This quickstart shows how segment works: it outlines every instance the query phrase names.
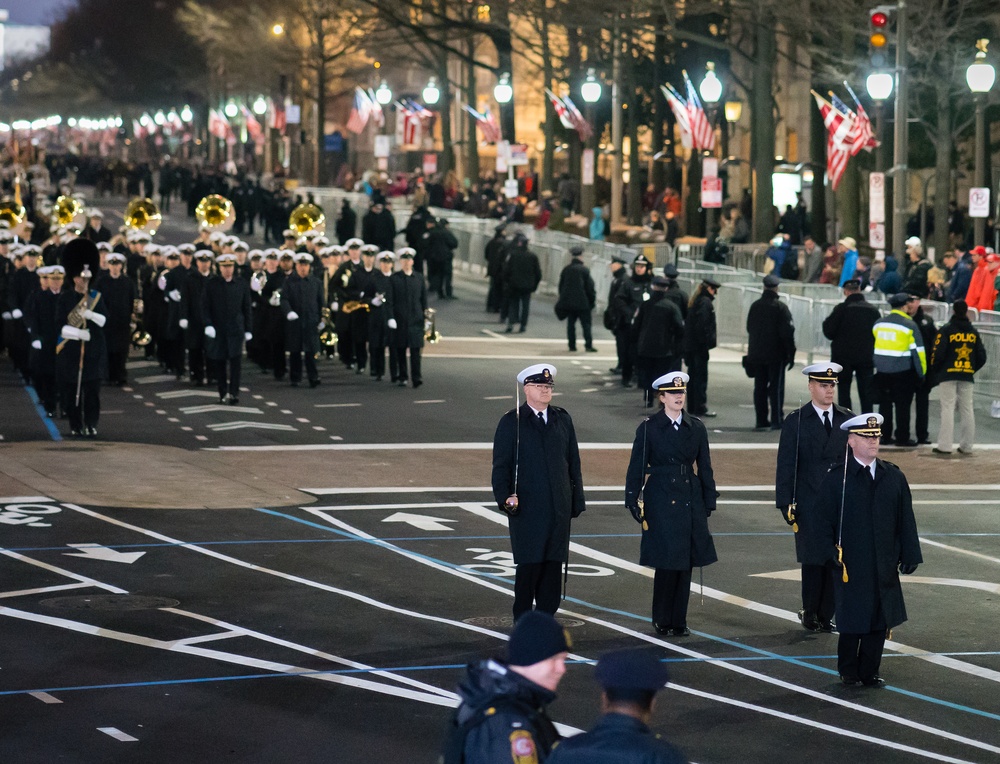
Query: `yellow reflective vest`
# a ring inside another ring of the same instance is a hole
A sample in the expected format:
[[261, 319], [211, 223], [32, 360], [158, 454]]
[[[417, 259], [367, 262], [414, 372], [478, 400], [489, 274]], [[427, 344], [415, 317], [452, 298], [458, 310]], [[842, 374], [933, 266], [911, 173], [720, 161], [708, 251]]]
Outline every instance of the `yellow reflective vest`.
[[876, 322], [872, 330], [875, 338], [873, 359], [876, 371], [880, 373], [897, 373], [914, 370], [921, 379], [925, 376], [927, 368], [926, 354], [919, 329], [914, 321], [902, 310], [894, 309], [886, 316]]

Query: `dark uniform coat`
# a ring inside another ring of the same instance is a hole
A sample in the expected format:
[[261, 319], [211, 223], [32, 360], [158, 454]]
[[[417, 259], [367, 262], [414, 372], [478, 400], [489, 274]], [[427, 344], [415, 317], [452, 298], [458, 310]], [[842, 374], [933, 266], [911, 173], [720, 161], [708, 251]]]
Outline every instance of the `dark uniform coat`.
[[[189, 273], [183, 266], [179, 265], [165, 272], [166, 286], [164, 290], [165, 318], [163, 337], [168, 340], [183, 340], [184, 332], [179, 323], [183, 313], [182, 304], [184, 283]], [[180, 299], [175, 299], [175, 295], [180, 295]]]
[[250, 292], [249, 281], [234, 276], [228, 283], [220, 276], [213, 276], [207, 282], [203, 293], [201, 306], [203, 326], [214, 326], [216, 333], [215, 339], [206, 337], [205, 345], [206, 355], [209, 359], [217, 361], [241, 356], [246, 332], [250, 331], [251, 323]]
[[794, 327], [790, 311], [786, 305], [780, 301], [777, 291], [765, 290], [761, 297], [752, 304], [748, 312], [747, 320], [748, 342], [748, 361], [753, 364], [787, 363], [795, 358]]
[[589, 270], [582, 261], [574, 259], [561, 270], [558, 287], [558, 304], [564, 310], [578, 312], [588, 312], [592, 310], [596, 302], [596, 292], [594, 283]]
[[716, 317], [713, 304], [715, 297], [704, 290], [697, 297], [692, 305], [685, 321], [683, 348], [685, 354], [707, 352], [717, 346], [717, 332]]
[[653, 358], [663, 358], [680, 356], [682, 349], [684, 330], [684, 322], [680, 312], [675, 303], [667, 297], [665, 292], [654, 292], [650, 300], [641, 304], [633, 327], [636, 333], [637, 351], [639, 356]]
[[636, 506], [641, 489], [644, 497], [644, 514], [649, 529], [642, 532], [639, 563], [645, 566], [669, 570], [688, 570], [713, 563], [718, 559], [707, 521], [709, 514], [715, 510], [717, 494], [711, 462], [706, 428], [699, 419], [683, 412], [680, 430], [675, 430], [666, 414], [662, 411], [642, 422], [637, 429], [626, 478], [625, 505]]
[[185, 331], [185, 348], [192, 350], [197, 350], [204, 347], [205, 340], [203, 318], [201, 308], [203, 296], [206, 284], [211, 276], [202, 275], [199, 271], [193, 270], [184, 281], [182, 290], [181, 317], [187, 319], [188, 325]]
[[617, 713], [607, 713], [601, 717], [593, 728], [586, 733], [567, 738], [559, 742], [551, 755], [546, 761], [552, 764], [606, 764], [610, 762], [617, 764], [685, 764], [688, 760], [680, 751], [653, 733], [648, 726], [638, 719], [629, 715]]
[[[799, 563], [822, 566], [830, 557], [817, 513], [820, 486], [831, 464], [842, 461], [846, 450], [847, 432], [840, 429], [841, 424], [855, 415], [848, 410], [834, 405], [832, 409], [832, 432], [828, 435], [822, 421], [811, 402], [785, 417], [783, 421], [778, 450], [776, 472], [776, 504], [784, 517], [784, 509], [795, 500], [797, 505], [796, 520], [799, 529], [795, 536], [796, 558]], [[798, 442], [797, 473], [796, 468], [796, 446]]]
[[117, 279], [105, 274], [97, 279], [95, 287], [102, 295], [102, 301], [107, 318], [104, 330], [108, 351], [119, 354], [128, 353], [131, 343], [131, 319], [134, 303], [138, 293], [134, 282], [124, 274]]
[[[547, 561], [567, 562], [571, 519], [578, 516], [586, 509], [578, 444], [571, 416], [563, 409], [550, 405], [547, 410], [548, 422], [544, 425], [525, 402], [517, 412], [511, 410], [501, 418], [494, 437], [493, 452], [492, 487], [497, 506], [502, 508], [507, 498], [516, 492], [519, 502], [519, 512], [508, 520], [514, 563], [541, 563]], [[518, 463], [517, 482], [515, 487], [515, 459]], [[518, 415], [520, 419], [518, 448]]]
[[402, 270], [392, 274], [389, 280], [392, 288], [392, 296], [393, 316], [397, 323], [395, 334], [395, 348], [422, 348], [424, 344], [424, 312], [427, 307], [426, 286], [422, 275], [415, 270], [408, 277]]
[[31, 341], [40, 340], [42, 345], [41, 351], [32, 348], [30, 356], [31, 370], [40, 375], [55, 374], [56, 347], [62, 324], [57, 322], [56, 310], [59, 294], [47, 289], [34, 293], [29, 299], [24, 314], [24, 319]]
[[[86, 382], [100, 380], [105, 376], [106, 371], [107, 357], [104, 330], [92, 321], [87, 320], [85, 328], [90, 332], [91, 338], [86, 342], [73, 339], [60, 339], [56, 349], [56, 367], [57, 377], [64, 382], [68, 380], [76, 380], [79, 374], [81, 346], [86, 346], [83, 350], [83, 368], [82, 381]], [[61, 330], [67, 323], [69, 315], [82, 299], [83, 295], [72, 289], [64, 289], [57, 300], [55, 320]], [[89, 308], [93, 312], [105, 315], [102, 296], [95, 290], [89, 290], [88, 296]]]
[[825, 337], [831, 340], [831, 360], [835, 362], [851, 368], [873, 368], [874, 336], [872, 330], [874, 325], [880, 318], [881, 314], [875, 306], [868, 303], [862, 293], [847, 295], [843, 302], [836, 305], [831, 313], [822, 323], [822, 329]]
[[281, 308], [284, 315], [292, 311], [298, 314], [298, 319], [285, 321], [285, 349], [290, 352], [318, 353], [320, 351], [319, 330], [323, 305], [322, 285], [316, 277], [310, 276], [303, 278], [293, 271], [284, 282], [281, 297]]
[[[391, 274], [387, 276], [377, 269], [372, 275], [371, 281], [373, 293], [369, 295], [368, 336], [370, 346], [376, 348], [389, 346], [390, 331], [387, 324], [388, 319], [394, 316], [393, 295], [391, 279]], [[381, 305], [376, 305], [371, 302], [372, 299], [380, 299]]]
[[843, 462], [831, 467], [820, 487], [819, 514], [828, 560], [837, 560], [836, 546], [839, 534], [842, 485], [845, 485], [843, 504], [843, 560], [848, 572], [848, 583], [843, 583], [839, 568], [835, 575], [835, 600], [837, 628], [841, 633], [865, 634], [899, 625], [907, 620], [897, 567], [899, 563], [918, 564], [922, 559], [909, 486], [903, 473], [892, 463], [877, 460], [874, 484], [853, 454], [848, 454], [845, 483]]

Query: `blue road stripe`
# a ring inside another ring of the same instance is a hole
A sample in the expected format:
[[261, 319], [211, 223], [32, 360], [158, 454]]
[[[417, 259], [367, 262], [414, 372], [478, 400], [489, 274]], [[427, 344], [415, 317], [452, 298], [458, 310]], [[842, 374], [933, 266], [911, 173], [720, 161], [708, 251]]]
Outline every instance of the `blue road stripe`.
[[63, 439], [57, 427], [52, 419], [46, 413], [41, 403], [36, 391], [32, 385], [26, 385], [25, 389], [34, 406], [37, 413], [54, 441], [61, 441]]

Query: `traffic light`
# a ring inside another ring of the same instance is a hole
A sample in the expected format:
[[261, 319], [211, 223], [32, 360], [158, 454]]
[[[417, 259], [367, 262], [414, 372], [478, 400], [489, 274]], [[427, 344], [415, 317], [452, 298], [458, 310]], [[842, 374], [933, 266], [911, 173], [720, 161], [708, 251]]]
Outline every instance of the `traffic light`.
[[869, 37], [870, 47], [870, 56], [872, 67], [879, 68], [886, 65], [886, 53], [885, 49], [888, 43], [889, 12], [892, 10], [892, 6], [879, 6], [870, 10], [870, 33]]

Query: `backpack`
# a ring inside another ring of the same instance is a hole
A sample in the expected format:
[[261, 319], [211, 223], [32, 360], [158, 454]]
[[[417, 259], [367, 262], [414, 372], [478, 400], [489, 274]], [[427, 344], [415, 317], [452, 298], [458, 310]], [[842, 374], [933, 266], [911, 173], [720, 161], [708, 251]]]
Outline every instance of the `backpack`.
[[787, 280], [798, 280], [800, 273], [798, 262], [798, 253], [793, 249], [788, 251], [780, 269], [780, 278]]

